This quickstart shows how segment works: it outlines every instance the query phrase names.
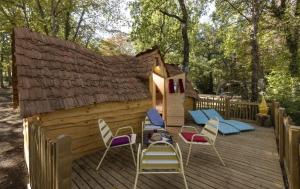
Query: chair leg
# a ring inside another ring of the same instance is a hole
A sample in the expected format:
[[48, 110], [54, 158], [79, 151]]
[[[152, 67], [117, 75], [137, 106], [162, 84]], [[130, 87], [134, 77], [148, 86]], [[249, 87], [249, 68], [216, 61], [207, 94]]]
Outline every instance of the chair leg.
[[186, 179], [184, 172], [182, 174], [184, 180], [185, 188], [188, 189], [188, 187]]
[[220, 155], [216, 149], [214, 145], [212, 145], [213, 148], [221, 162], [224, 167], [225, 165], [225, 164]]
[[134, 189], [136, 189], [139, 175], [138, 171], [136, 174], [134, 186]]
[[188, 166], [189, 161], [192, 148], [192, 144], [190, 144], [189, 149], [188, 155], [187, 159], [186, 166]]
[[133, 158], [134, 162], [135, 167], [136, 166], [136, 162], [135, 157], [131, 143], [130, 146]]
[[109, 149], [109, 146], [104, 153], [96, 169], [98, 171], [100, 167], [100, 166], [102, 163], [102, 162], [104, 159]]

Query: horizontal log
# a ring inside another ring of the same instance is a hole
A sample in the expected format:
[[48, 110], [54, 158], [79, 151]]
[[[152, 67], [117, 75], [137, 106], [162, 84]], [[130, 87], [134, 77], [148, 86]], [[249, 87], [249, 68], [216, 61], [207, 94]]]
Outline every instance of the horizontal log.
[[146, 106], [141, 106], [131, 109], [127, 109], [117, 110], [113, 109], [107, 110], [105, 111], [107, 112], [90, 114], [85, 114], [84, 112], [80, 115], [76, 116], [60, 118], [61, 119], [55, 119], [47, 121], [42, 121], [42, 126], [45, 127], [56, 125], [71, 124], [75, 124], [79, 122], [92, 120], [93, 119], [100, 119], [98, 118], [104, 119], [108, 119], [116, 117], [120, 117], [126, 115], [134, 115], [140, 113], [144, 113], [144, 116], [149, 107], [149, 106], [144, 105]]
[[118, 111], [116, 110], [133, 109], [138, 107], [142, 107], [146, 106], [151, 107], [152, 103], [152, 99], [147, 99], [143, 100], [136, 101], [120, 102], [110, 102], [93, 105], [88, 106], [79, 108], [75, 108], [67, 110], [59, 110], [54, 112], [43, 114], [40, 115], [41, 120], [46, 122], [50, 120], [54, 120], [63, 118], [68, 117], [73, 117], [80, 116], [84, 114], [87, 115], [107, 112], [113, 110]]

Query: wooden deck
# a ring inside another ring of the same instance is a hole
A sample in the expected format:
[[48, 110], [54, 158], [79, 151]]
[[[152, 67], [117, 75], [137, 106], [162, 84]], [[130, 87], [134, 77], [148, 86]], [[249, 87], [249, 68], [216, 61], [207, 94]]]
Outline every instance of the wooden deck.
[[[223, 167], [213, 150], [209, 147], [195, 146], [191, 156], [189, 166], [185, 168], [185, 171], [189, 188], [200, 189], [211, 189], [215, 188], [220, 189], [224, 188], [247, 189], [269, 188], [270, 189], [284, 188], [284, 185], [278, 156], [273, 128], [268, 128], [256, 127], [256, 131], [252, 132], [245, 132], [238, 135], [224, 136], [218, 135], [216, 147], [227, 166]], [[134, 180], [136, 171], [133, 162], [129, 148], [126, 147], [122, 149], [115, 149], [111, 150], [103, 163], [99, 173], [95, 171], [98, 162], [103, 151], [87, 156], [77, 160], [73, 163], [73, 188], [100, 188], [111, 189], [115, 188], [122, 189], [133, 188]], [[139, 177], [138, 188], [145, 189], [158, 189], [162, 188], [173, 189], [177, 188], [180, 189], [184, 188], [183, 180], [181, 175], [142, 175]], [[188, 146], [181, 141], [179, 141], [185, 162], [188, 150]], [[169, 127], [169, 131], [174, 137], [177, 142], [179, 128], [173, 127]]]

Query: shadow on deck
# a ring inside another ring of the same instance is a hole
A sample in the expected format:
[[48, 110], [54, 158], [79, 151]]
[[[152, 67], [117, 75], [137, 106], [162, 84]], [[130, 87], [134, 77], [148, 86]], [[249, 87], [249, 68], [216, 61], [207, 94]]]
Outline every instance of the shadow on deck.
[[[238, 135], [223, 136], [219, 134], [216, 143], [216, 147], [227, 166], [223, 167], [212, 148], [203, 146], [194, 146], [191, 156], [189, 166], [184, 168], [189, 188], [199, 189], [200, 188], [210, 189], [215, 188], [220, 189], [224, 188], [253, 189], [261, 188], [280, 189], [284, 188], [283, 179], [278, 156], [273, 128], [268, 128], [256, 127], [256, 131], [250, 132], [245, 132]], [[77, 160], [73, 164], [73, 188], [100, 188], [111, 189], [116, 188], [120, 189], [127, 188], [133, 188], [136, 171], [134, 166], [129, 147], [110, 150], [101, 167], [98, 174], [95, 169], [104, 151], [89, 155]], [[181, 189], [185, 187], [181, 175], [171, 174], [169, 175], [141, 175], [138, 182], [138, 188], [146, 189], [175, 188]], [[188, 150], [188, 146], [181, 141], [178, 137], [179, 128], [175, 127], [169, 127], [168, 130], [179, 144], [183, 154], [183, 161], [185, 162]]]

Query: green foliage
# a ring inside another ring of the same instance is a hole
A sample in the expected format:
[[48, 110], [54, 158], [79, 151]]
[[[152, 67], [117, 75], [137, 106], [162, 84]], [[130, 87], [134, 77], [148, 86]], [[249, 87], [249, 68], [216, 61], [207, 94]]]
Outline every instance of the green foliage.
[[268, 86], [266, 90], [266, 94], [268, 99], [276, 100], [276, 101], [280, 102], [283, 107], [285, 107], [287, 112], [298, 125], [300, 125], [300, 78], [298, 77], [292, 77], [291, 74], [284, 70], [274, 70], [267, 76]]
[[[181, 25], [179, 21], [174, 18], [165, 15], [160, 11], [165, 11], [172, 14], [176, 15], [181, 16], [181, 15], [177, 1], [173, 1], [169, 0], [165, 1], [153, 0], [136, 0], [131, 3], [131, 16], [133, 20], [132, 26], [131, 39], [134, 43], [135, 48], [138, 52], [143, 50], [148, 49], [156, 45], [159, 45], [161, 51], [165, 56], [166, 62], [175, 64], [179, 64], [182, 60], [182, 48], [183, 48], [181, 32]], [[189, 25], [188, 30], [190, 38], [195, 38], [199, 29], [199, 21], [200, 15], [206, 5], [203, 0], [199, 1], [193, 0], [187, 2], [187, 7], [189, 14]], [[196, 40], [190, 40], [191, 49], [193, 49], [193, 42]]]

